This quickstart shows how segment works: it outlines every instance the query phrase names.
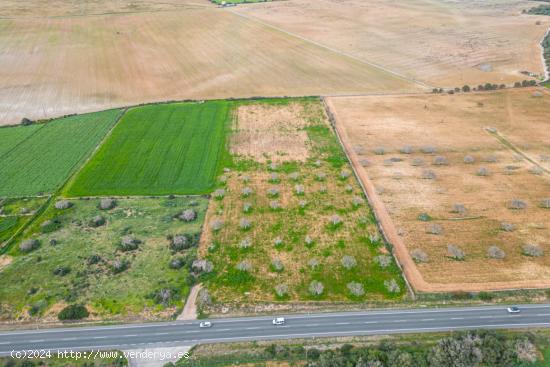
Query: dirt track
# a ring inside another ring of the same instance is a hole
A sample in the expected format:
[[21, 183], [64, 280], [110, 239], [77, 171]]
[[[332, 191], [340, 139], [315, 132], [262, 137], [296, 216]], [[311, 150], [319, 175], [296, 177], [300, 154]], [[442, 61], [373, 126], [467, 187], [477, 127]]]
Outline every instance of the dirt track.
[[375, 188], [374, 184], [370, 179], [366, 169], [360, 164], [358, 156], [352, 148], [348, 134], [339, 121], [338, 113], [330, 98], [326, 98], [325, 102], [329, 109], [335, 120], [335, 127], [344, 148], [356, 173], [363, 184], [366, 194], [378, 220], [384, 234], [388, 242], [392, 244], [394, 248], [394, 254], [403, 269], [404, 274], [408, 281], [415, 291], [426, 292], [442, 292], [465, 291], [471, 292], [496, 290], [525, 289], [542, 289], [550, 287], [550, 280], [546, 279], [541, 280], [539, 279], [497, 282], [463, 283], [430, 283], [426, 282], [412, 258], [403, 240], [399, 235], [395, 225], [385, 205], [378, 195]]

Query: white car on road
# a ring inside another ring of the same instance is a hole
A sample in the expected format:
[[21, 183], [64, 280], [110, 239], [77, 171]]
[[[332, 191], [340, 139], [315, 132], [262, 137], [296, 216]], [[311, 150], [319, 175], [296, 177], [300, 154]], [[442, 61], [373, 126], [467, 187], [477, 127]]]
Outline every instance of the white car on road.
[[284, 325], [285, 323], [285, 318], [281, 317], [276, 317], [278, 318], [273, 319], [272, 323], [274, 324], [272, 325]]
[[212, 323], [209, 321], [202, 321], [204, 322], [200, 322], [199, 327], [202, 328], [208, 328], [212, 327]]
[[508, 313], [514, 314], [515, 313], [519, 313], [521, 312], [519, 308], [520, 307], [515, 306], [511, 306], [513, 307], [508, 307], [507, 309]]

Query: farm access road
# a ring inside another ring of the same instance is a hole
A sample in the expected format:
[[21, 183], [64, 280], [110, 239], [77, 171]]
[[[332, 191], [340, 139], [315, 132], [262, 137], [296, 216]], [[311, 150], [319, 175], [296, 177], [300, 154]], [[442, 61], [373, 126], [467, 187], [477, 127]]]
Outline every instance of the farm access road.
[[82, 327], [4, 332], [0, 334], [0, 356], [10, 355], [13, 350], [51, 350], [53, 354], [58, 350], [68, 350], [77, 351], [107, 349], [155, 348], [171, 346], [244, 341], [341, 336], [376, 335], [449, 331], [453, 330], [550, 327], [550, 304], [520, 306], [521, 312], [517, 314], [508, 313], [505, 306], [470, 307], [458, 308], [430, 308], [399, 310], [282, 315], [286, 320], [285, 325], [273, 326], [271, 316], [236, 318], [211, 319], [213, 326], [209, 328], [199, 328], [200, 321], [173, 321], [169, 322], [89, 327]]

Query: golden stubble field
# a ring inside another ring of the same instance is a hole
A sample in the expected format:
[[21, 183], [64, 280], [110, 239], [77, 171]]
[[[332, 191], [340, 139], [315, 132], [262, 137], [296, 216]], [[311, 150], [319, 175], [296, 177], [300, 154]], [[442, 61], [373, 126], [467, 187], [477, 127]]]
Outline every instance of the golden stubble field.
[[381, 65], [393, 71], [438, 87], [444, 86], [451, 87], [489, 82], [501, 84], [526, 79], [519, 72], [524, 70], [542, 74], [543, 68], [539, 44], [550, 24], [548, 17], [540, 16], [522, 15], [520, 11], [537, 5], [528, 0], [496, 1], [473, 1], [427, 0], [397, 1], [377, 0], [366, 2], [358, 0], [296, 0], [264, 3], [238, 8], [234, 11], [251, 18], [256, 19], [361, 59]]
[[[228, 98], [233, 97], [319, 95], [339, 93], [358, 93], [420, 90], [419, 86], [377, 68], [221, 9], [189, 5], [183, 9], [168, 11], [150, 11], [107, 14], [41, 17], [37, 14], [0, 19], [0, 125], [20, 122], [22, 117], [35, 119], [104, 109], [117, 106], [167, 100]], [[62, 8], [61, 13], [76, 11]], [[95, 6], [89, 10], [92, 14], [97, 10]]]
[[[423, 290], [476, 290], [527, 287], [549, 287], [550, 280], [550, 210], [540, 207], [541, 199], [550, 198], [550, 175], [543, 170], [549, 165], [545, 160], [550, 154], [550, 92], [538, 97], [534, 89], [448, 96], [442, 95], [329, 98], [328, 103], [333, 110], [346, 144], [353, 152], [360, 174], [374, 185], [376, 197], [389, 215], [393, 226], [397, 237], [395, 242], [405, 244], [407, 252], [397, 253], [405, 267], [414, 267], [408, 252], [418, 248], [428, 254], [428, 262], [416, 264], [422, 277], [410, 281]], [[465, 251], [465, 261], [450, 259], [447, 247], [450, 243]], [[536, 244], [545, 253], [539, 257], [525, 256], [522, 252], [525, 244]], [[489, 246], [496, 246], [505, 252], [505, 258], [499, 260], [488, 257]], [[513, 210], [508, 206], [512, 199], [520, 199], [528, 205], [525, 209]], [[463, 204], [466, 213], [454, 213], [454, 204]], [[442, 234], [428, 234], [434, 223], [440, 227]], [[512, 224], [514, 228], [511, 232], [503, 230], [502, 223]], [[432, 217], [431, 221], [418, 220], [423, 212]], [[422, 178], [427, 169], [435, 174], [435, 178]], [[400, 150], [409, 145], [413, 151], [407, 155]], [[445, 157], [446, 165], [436, 165], [441, 159]], [[465, 163], [466, 156], [472, 156], [473, 162]], [[482, 175], [482, 169], [489, 171], [487, 176]], [[415, 277], [415, 271], [410, 270], [408, 275]]]

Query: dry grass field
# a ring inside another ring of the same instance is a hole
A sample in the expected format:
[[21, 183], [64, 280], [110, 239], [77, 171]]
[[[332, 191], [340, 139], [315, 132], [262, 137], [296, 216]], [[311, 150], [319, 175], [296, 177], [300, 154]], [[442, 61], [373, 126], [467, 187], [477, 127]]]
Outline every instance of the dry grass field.
[[526, 0], [490, 1], [470, 0], [466, 1], [436, 0], [391, 1], [377, 0], [366, 2], [358, 0], [296, 0], [256, 4], [244, 7], [238, 7], [235, 11], [361, 59], [381, 65], [389, 69], [435, 86], [447, 86], [451, 87], [489, 82], [501, 84], [526, 79], [519, 73], [522, 69], [542, 74], [543, 70], [539, 44], [550, 24], [549, 17], [522, 15], [520, 10], [532, 7], [534, 3]]
[[[355, 158], [361, 163], [359, 168], [375, 186], [378, 198], [382, 201], [408, 251], [420, 249], [428, 255], [428, 262], [416, 264], [425, 282], [421, 287], [427, 290], [475, 290], [523, 287], [549, 287], [550, 281], [550, 209], [541, 207], [541, 199], [550, 198], [550, 176], [547, 170], [550, 153], [550, 121], [547, 114], [550, 109], [550, 92], [537, 97], [534, 88], [477, 94], [367, 97], [335, 97], [328, 100], [348, 144], [353, 147]], [[544, 252], [541, 257], [524, 256], [523, 245], [535, 244]], [[449, 243], [458, 247], [466, 254], [463, 261], [450, 259], [448, 249]], [[493, 259], [488, 252], [492, 245], [504, 251], [504, 259]], [[510, 201], [518, 199], [527, 204], [525, 209], [510, 209]], [[502, 223], [512, 224], [513, 230], [505, 231]], [[399, 260], [412, 265], [410, 258]], [[430, 179], [429, 170], [436, 176]], [[420, 220], [423, 213], [429, 216]]]
[[[100, 110], [116, 106], [177, 99], [202, 99], [261, 96], [291, 96], [419, 90], [418, 86], [377, 68], [221, 9], [190, 6], [182, 10], [139, 12], [118, 14], [47, 17], [16, 17], [0, 19], [0, 125], [19, 122], [23, 116], [34, 119], [58, 116], [69, 113]], [[69, 8], [59, 12], [75, 12]]]

